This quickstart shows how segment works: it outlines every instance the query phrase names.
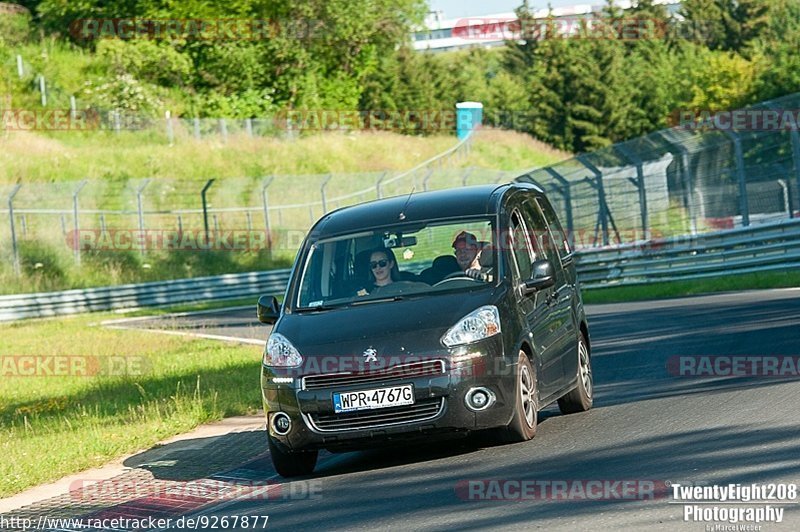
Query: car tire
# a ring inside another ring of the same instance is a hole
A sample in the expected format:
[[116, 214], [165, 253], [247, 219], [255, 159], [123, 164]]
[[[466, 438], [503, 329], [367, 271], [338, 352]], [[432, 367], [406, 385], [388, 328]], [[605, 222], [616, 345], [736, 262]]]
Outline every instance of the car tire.
[[583, 333], [581, 332], [578, 337], [578, 343], [577, 347], [578, 355], [578, 373], [577, 378], [578, 382], [576, 388], [558, 400], [559, 408], [562, 414], [570, 414], [590, 410], [593, 404], [593, 381], [589, 348]]
[[520, 351], [516, 368], [515, 401], [514, 415], [510, 423], [501, 434], [501, 440], [507, 443], [523, 442], [532, 439], [536, 434], [538, 422], [538, 385], [537, 376], [528, 356], [524, 351]]
[[311, 474], [315, 468], [318, 456], [318, 451], [292, 451], [284, 450], [280, 445], [275, 442], [271, 436], [268, 436], [269, 449], [272, 462], [277, 473], [286, 478]]

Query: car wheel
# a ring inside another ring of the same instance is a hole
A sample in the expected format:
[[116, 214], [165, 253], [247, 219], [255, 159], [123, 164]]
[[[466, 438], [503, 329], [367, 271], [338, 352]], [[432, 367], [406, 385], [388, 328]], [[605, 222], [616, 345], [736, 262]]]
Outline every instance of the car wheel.
[[528, 441], [536, 435], [538, 420], [538, 383], [536, 373], [526, 353], [520, 350], [516, 374], [516, 397], [514, 415], [511, 422], [502, 434], [501, 440], [510, 443]]
[[318, 451], [306, 451], [294, 452], [282, 449], [281, 446], [274, 442], [271, 436], [268, 436], [268, 440], [271, 459], [274, 467], [278, 474], [285, 478], [306, 475], [312, 473], [316, 465], [318, 455]]
[[586, 411], [592, 407], [593, 403], [593, 380], [591, 364], [591, 359], [588, 346], [583, 333], [579, 334], [577, 347], [578, 355], [578, 382], [576, 388], [558, 400], [559, 409], [564, 414], [568, 414]]

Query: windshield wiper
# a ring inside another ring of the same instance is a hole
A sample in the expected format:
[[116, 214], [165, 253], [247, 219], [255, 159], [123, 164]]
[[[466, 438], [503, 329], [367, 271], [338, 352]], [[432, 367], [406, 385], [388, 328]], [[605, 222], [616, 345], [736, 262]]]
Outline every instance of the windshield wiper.
[[405, 298], [402, 296], [397, 295], [388, 297], [381, 298], [377, 298], [371, 299], [359, 300], [351, 302], [352, 306], [361, 305], [375, 303], [386, 302], [399, 301]]
[[350, 305], [346, 304], [341, 305], [319, 305], [311, 307], [301, 307], [296, 309], [295, 312], [301, 313], [332, 310], [339, 308], [344, 308]]

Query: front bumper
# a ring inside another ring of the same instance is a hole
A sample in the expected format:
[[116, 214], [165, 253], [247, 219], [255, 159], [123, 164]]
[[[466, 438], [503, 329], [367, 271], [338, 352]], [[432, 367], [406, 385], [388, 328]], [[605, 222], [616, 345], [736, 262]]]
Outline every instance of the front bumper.
[[[427, 360], [442, 360], [443, 372], [432, 375], [397, 377], [363, 383], [354, 382], [327, 387], [307, 389], [301, 377], [292, 378], [290, 382], [275, 383], [273, 379], [287, 379], [288, 372], [262, 366], [262, 394], [270, 435], [279, 443], [293, 450], [326, 448], [334, 451], [370, 448], [392, 443], [428, 437], [435, 434], [448, 435], [508, 425], [513, 414], [516, 360], [507, 360], [503, 355], [502, 338], [498, 335], [468, 346], [427, 353], [419, 358]], [[379, 388], [412, 383], [414, 391], [414, 406], [379, 409], [347, 414], [334, 414], [332, 393]], [[494, 403], [484, 410], [474, 411], [466, 406], [465, 397], [468, 391], [477, 387], [488, 388], [494, 395]], [[292, 421], [290, 431], [284, 435], [277, 434], [272, 426], [271, 416], [278, 412], [285, 412]]]

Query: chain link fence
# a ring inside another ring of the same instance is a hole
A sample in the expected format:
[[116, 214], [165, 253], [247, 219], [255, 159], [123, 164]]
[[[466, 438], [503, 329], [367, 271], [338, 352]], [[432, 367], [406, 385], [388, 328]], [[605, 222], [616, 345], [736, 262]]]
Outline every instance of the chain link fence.
[[675, 127], [617, 144], [532, 171], [519, 180], [537, 182], [548, 192], [568, 228], [576, 247], [593, 247], [747, 226], [800, 216], [798, 194], [800, 187], [800, 138], [797, 115], [800, 104], [800, 94], [794, 94], [737, 111], [716, 114], [686, 113], [691, 118]]
[[[146, 255], [154, 250], [168, 251], [217, 249], [251, 251], [266, 250], [291, 255], [296, 251], [310, 226], [324, 214], [338, 208], [379, 198], [421, 191], [485, 183], [509, 182], [521, 172], [454, 167], [466, 158], [469, 140], [405, 172], [378, 172], [351, 174], [279, 175], [261, 177], [212, 179], [206, 181], [161, 179], [110, 179], [47, 183], [38, 182], [1, 185], [0, 258], [19, 272], [19, 246], [31, 241], [71, 254], [80, 265], [82, 252], [90, 249], [136, 252]], [[245, 240], [231, 243], [231, 233]]]

